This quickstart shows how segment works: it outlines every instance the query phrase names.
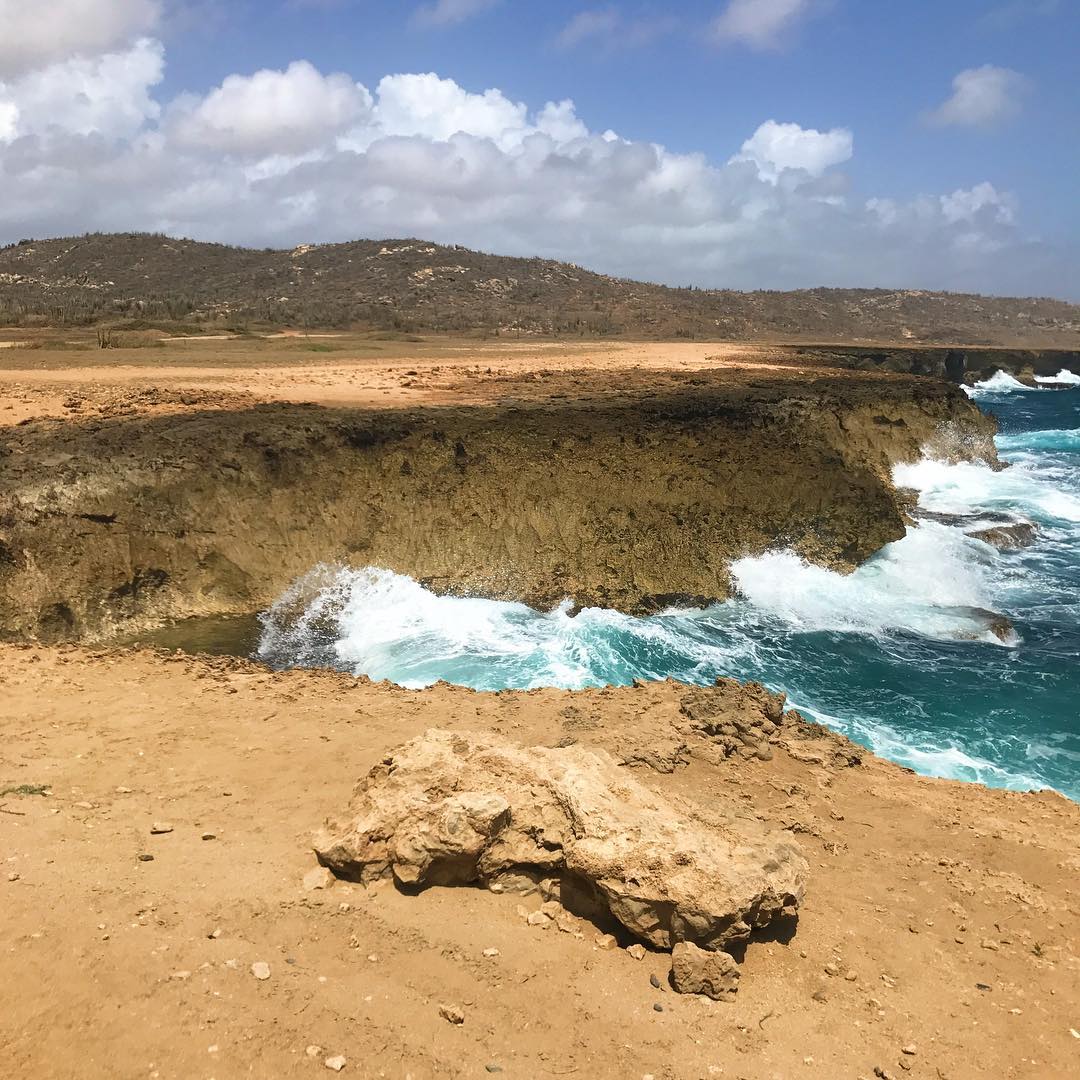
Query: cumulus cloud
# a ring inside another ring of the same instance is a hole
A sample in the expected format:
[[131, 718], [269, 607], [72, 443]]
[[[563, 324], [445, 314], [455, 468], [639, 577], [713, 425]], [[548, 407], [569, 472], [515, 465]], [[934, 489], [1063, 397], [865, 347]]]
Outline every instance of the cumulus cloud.
[[961, 71], [953, 80], [953, 94], [937, 108], [927, 114], [926, 121], [936, 126], [991, 127], [1014, 117], [1020, 112], [1028, 84], [1024, 76], [1014, 70], [988, 65]]
[[134, 37], [152, 30], [161, 18], [161, 0], [48, 0], [44, 5], [30, 0], [0, 0], [0, 79], [10, 79], [47, 65], [76, 56], [95, 56], [127, 43]]
[[801, 170], [813, 177], [819, 177], [830, 168], [847, 162], [853, 155], [853, 133], [846, 129], [833, 129], [827, 132], [805, 129], [794, 123], [779, 123], [772, 119], [762, 124], [750, 139], [745, 141], [735, 159], [753, 162], [764, 179], [775, 183], [784, 170]]
[[496, 6], [502, 0], [433, 0], [433, 2], [422, 5], [416, 11], [414, 20], [419, 26], [443, 26], [461, 23]]
[[605, 9], [581, 11], [575, 14], [564, 27], [558, 36], [558, 43], [565, 48], [572, 48], [590, 39], [599, 39], [603, 42], [608, 42], [620, 26], [621, 18], [617, 9], [610, 7]]
[[570, 49], [586, 45], [604, 52], [645, 46], [670, 33], [680, 25], [680, 17], [671, 15], [649, 15], [638, 17], [626, 17], [616, 5], [603, 8], [587, 9], [576, 13], [564, 26], [555, 39], [559, 48]]
[[371, 108], [371, 96], [365, 88], [343, 74], [323, 75], [307, 61], [295, 61], [285, 71], [261, 70], [250, 76], [232, 75], [203, 99], [185, 98], [177, 102], [170, 117], [173, 136], [181, 144], [245, 156], [290, 155], [303, 154], [325, 145], [327, 140], [350, 129], [366, 118]]
[[812, 5], [810, 0], [731, 0], [713, 22], [713, 32], [718, 40], [738, 42], [756, 49], [767, 49], [774, 48], [781, 44], [792, 27], [809, 13]]
[[844, 167], [853, 155], [853, 136], [847, 129], [818, 130], [768, 119], [725, 162], [589, 127], [569, 99], [532, 107], [493, 88], [475, 91], [432, 73], [386, 75], [371, 91], [344, 75], [324, 73], [302, 61], [281, 70], [231, 76], [205, 94], [159, 104], [154, 95], [163, 73], [164, 50], [156, 40], [134, 39], [126, 47], [55, 61], [0, 85], [0, 240], [101, 230], [147, 229], [255, 246], [413, 235], [506, 253], [564, 258], [611, 273], [674, 283], [740, 287], [883, 284], [1053, 293], [1069, 271], [1021, 233], [1013, 200], [989, 183], [906, 200], [855, 195]]

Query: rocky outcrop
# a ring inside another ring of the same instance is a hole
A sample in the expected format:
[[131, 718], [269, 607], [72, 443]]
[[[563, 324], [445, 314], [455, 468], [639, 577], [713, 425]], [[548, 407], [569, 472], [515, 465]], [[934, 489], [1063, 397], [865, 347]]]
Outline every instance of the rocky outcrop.
[[506, 382], [500, 404], [405, 410], [336, 410], [291, 405], [28, 425], [0, 433], [0, 636], [89, 641], [187, 616], [247, 614], [269, 606], [291, 582], [319, 563], [379, 566], [411, 575], [436, 590], [551, 607], [569, 596], [577, 604], [646, 613], [678, 602], [707, 603], [730, 595], [730, 562], [783, 545], [818, 563], [847, 572], [904, 532], [906, 506], [890, 482], [892, 464], [914, 459], [942, 427], [960, 435], [964, 454], [993, 456], [992, 425], [958, 389], [930, 380], [881, 375], [728, 370], [690, 374], [566, 372], [538, 381]]
[[1038, 531], [1035, 525], [1029, 522], [1016, 522], [1011, 524], [991, 527], [969, 531], [968, 535], [980, 540], [1002, 551], [1018, 550], [1031, 546], [1036, 540], [1038, 536]]
[[360, 783], [348, 813], [316, 839], [319, 862], [343, 877], [364, 882], [391, 877], [403, 886], [474, 885], [503, 889], [530, 888], [540, 880], [559, 879], [561, 903], [576, 914], [612, 918], [636, 938], [663, 949], [687, 940], [711, 950], [728, 949], [746, 940], [753, 930], [796, 915], [805, 887], [807, 865], [794, 841], [766, 833], [751, 819], [726, 828], [704, 820], [685, 805], [661, 798], [616, 766], [608, 755], [579, 747], [522, 747], [495, 736], [432, 730], [390, 754]]

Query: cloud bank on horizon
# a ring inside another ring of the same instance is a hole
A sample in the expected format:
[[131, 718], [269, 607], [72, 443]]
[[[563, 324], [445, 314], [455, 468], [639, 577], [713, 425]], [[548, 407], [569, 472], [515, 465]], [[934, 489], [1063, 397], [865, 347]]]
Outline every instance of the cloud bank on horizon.
[[[413, 235], [502, 253], [552, 256], [616, 274], [680, 284], [783, 288], [817, 285], [894, 285], [1004, 292], [1061, 292], [1062, 257], [1025, 233], [1015, 199], [988, 179], [916, 197], [856, 193], [844, 169], [857, 153], [857, 135], [844, 127], [818, 130], [775, 117], [757, 118], [725, 158], [672, 150], [587, 124], [570, 99], [527, 105], [494, 88], [468, 88], [435, 73], [388, 73], [372, 86], [299, 58], [285, 66], [230, 74], [205, 93], [160, 94], [167, 59], [160, 0], [45, 0], [52, 13], [44, 33], [37, 5], [0, 0], [0, 123], [0, 239], [105, 231], [145, 230], [260, 246]], [[923, 119], [937, 125], [989, 127], [1018, 111], [1027, 82], [1016, 72], [987, 65], [957, 74], [951, 97]], [[813, 0], [729, 0], [711, 28], [731, 48], [775, 49], [824, 7]], [[498, 0], [438, 0], [417, 7], [413, 19], [431, 28], [483, 16]], [[613, 8], [570, 23], [560, 44], [567, 48], [619, 18]]]

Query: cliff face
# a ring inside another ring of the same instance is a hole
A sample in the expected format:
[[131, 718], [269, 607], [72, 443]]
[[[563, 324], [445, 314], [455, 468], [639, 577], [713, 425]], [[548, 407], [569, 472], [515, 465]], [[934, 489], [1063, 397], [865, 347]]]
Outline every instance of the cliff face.
[[933, 381], [885, 375], [794, 377], [789, 373], [728, 373], [654, 379], [647, 394], [596, 385], [592, 396], [578, 387], [572, 405], [549, 380], [543, 395], [501, 405], [376, 411], [273, 405], [241, 411], [25, 425], [3, 435], [0, 487], [0, 626], [4, 635], [59, 640], [100, 638], [111, 632], [190, 615], [249, 612], [268, 605], [292, 579], [322, 561], [382, 566], [414, 576], [440, 591], [518, 600], [543, 608], [570, 596], [578, 603], [645, 612], [678, 600], [707, 601], [728, 595], [730, 561], [783, 544], [827, 566], [849, 570], [904, 532], [904, 509], [888, 477], [894, 462], [913, 459], [943, 428], [963, 437], [970, 453], [992, 455], [991, 425], [957, 388]]

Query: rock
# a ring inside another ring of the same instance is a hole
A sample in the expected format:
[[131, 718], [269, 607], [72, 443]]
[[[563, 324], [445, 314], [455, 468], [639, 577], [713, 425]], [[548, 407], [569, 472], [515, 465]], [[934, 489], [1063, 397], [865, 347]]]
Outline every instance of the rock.
[[547, 927], [552, 921], [550, 917], [542, 911], [538, 910], [530, 913], [527, 917], [526, 922], [531, 926]]
[[503, 1071], [501, 1066], [497, 1064], [493, 1063], [488, 1063], [485, 1067], [486, 1072], [493, 1074], [497, 1073], [501, 1073]]
[[390, 877], [407, 886], [528, 883], [559, 877], [563, 907], [594, 919], [613, 918], [638, 938], [662, 949], [684, 940], [720, 949], [746, 940], [753, 929], [795, 914], [804, 892], [807, 865], [795, 842], [733, 812], [722, 826], [685, 803], [661, 798], [635, 780], [608, 755], [579, 746], [525, 748], [494, 735], [431, 730], [390, 754], [358, 786], [348, 815], [319, 834], [315, 846], [320, 862], [346, 879], [367, 883]]
[[306, 1047], [305, 1052], [306, 1056], [313, 1058], [319, 1057], [322, 1053], [322, 1048], [316, 1044], [313, 1044]]
[[812, 1000], [821, 1003], [827, 1002], [827, 995], [824, 990], [819, 989], [812, 994]]
[[731, 1001], [738, 990], [739, 970], [733, 958], [725, 952], [705, 951], [687, 940], [676, 944], [672, 951], [672, 981], [675, 989], [682, 994], [702, 994], [718, 1001]]
[[271, 971], [268, 963], [259, 961], [261, 962], [254, 962], [251, 966], [251, 973], [257, 980], [264, 981], [270, 978]]
[[491, 948], [484, 949], [482, 955], [487, 958], [491, 958], [496, 957], [500, 955], [499, 949], [493, 947]]
[[840, 975], [843, 972], [841, 967], [837, 962], [833, 961], [828, 963], [824, 967], [824, 972], [828, 975], [835, 977]]
[[664, 1011], [663, 1005], [658, 1002], [653, 1004], [653, 1010], [659, 1013]]
[[203, 832], [201, 835], [201, 839], [204, 841], [211, 841], [216, 840], [217, 837], [215, 833], [211, 832]]
[[330, 870], [322, 866], [318, 866], [311, 869], [304, 875], [302, 883], [305, 891], [323, 890], [330, 887], [335, 879]]
[[642, 944], [632, 944], [626, 950], [629, 956], [639, 961], [643, 961], [647, 954], [646, 950]]
[[149, 862], [154, 861], [154, 855], [147, 853], [143, 853], [138, 856], [138, 860], [141, 862]]
[[85, 801], [75, 802], [74, 806], [80, 809], [89, 811], [95, 809], [92, 803]]
[[438, 1008], [438, 1012], [441, 1017], [448, 1022], [454, 1025], [462, 1025], [465, 1020], [465, 1016], [462, 1010], [458, 1006], [442, 1004]]
[[661, 982], [658, 976], [654, 973], [650, 975], [650, 984], [653, 988], [657, 989], [661, 989]]
[[901, 1048], [901, 1051], [904, 1055], [913, 1056], [917, 1055], [917, 1048], [915, 1044], [907, 1044]]
[[967, 535], [980, 540], [1002, 551], [1019, 550], [1030, 546], [1037, 540], [1038, 531], [1034, 524], [1026, 522], [1019, 522], [1009, 525], [998, 526], [970, 531]]
[[332, 1071], [339, 1072], [343, 1070], [347, 1063], [347, 1059], [342, 1055], [335, 1055], [324, 1060], [324, 1066]]
[[597, 938], [596, 945], [597, 947], [605, 950], [609, 950], [617, 946], [617, 940], [613, 935], [605, 934]]
[[7, 880], [12, 883], [16, 882], [20, 880], [20, 874], [17, 872], [9, 873]]
[[170, 833], [175, 830], [172, 824], [160, 822], [154, 822], [150, 828], [150, 833], [153, 835], [162, 835]]

